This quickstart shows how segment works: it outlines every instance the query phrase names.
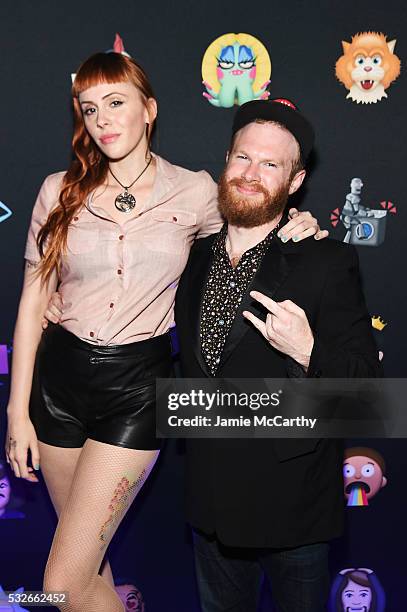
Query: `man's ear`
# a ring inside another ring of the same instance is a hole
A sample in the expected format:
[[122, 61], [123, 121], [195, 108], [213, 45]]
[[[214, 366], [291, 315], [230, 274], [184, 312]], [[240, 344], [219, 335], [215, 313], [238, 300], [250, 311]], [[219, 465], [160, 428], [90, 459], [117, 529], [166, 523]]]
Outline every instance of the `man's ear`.
[[291, 182], [289, 190], [289, 194], [291, 194], [297, 191], [300, 187], [305, 177], [306, 173], [305, 169], [299, 171], [294, 177]]
[[230, 153], [228, 149], [226, 152], [225, 160], [227, 164], [228, 162]]

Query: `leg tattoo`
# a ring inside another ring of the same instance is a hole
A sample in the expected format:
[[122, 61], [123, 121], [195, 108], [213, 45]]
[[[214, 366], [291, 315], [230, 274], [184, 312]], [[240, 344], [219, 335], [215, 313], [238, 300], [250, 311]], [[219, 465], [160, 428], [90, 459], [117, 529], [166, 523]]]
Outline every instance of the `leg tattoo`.
[[124, 476], [120, 481], [115, 490], [109, 506], [109, 517], [102, 526], [99, 532], [99, 539], [102, 543], [100, 549], [103, 550], [106, 546], [112, 532], [117, 526], [131, 502], [131, 498], [140, 490], [146, 478], [146, 470], [143, 470], [135, 481], [130, 481], [130, 479]]

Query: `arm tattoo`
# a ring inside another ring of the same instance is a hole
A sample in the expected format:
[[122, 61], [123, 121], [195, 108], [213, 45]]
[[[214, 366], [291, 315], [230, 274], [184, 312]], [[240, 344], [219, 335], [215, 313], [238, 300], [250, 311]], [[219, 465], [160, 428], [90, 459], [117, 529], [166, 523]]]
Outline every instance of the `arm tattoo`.
[[26, 260], [26, 268], [28, 269], [37, 268], [39, 264], [38, 263], [31, 260]]

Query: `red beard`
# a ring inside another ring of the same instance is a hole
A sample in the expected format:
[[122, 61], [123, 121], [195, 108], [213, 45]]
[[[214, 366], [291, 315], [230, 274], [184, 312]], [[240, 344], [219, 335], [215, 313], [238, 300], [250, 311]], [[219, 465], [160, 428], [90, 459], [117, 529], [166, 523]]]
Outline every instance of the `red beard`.
[[[232, 225], [238, 227], [251, 228], [263, 225], [272, 221], [280, 216], [284, 210], [288, 201], [290, 182], [283, 184], [276, 192], [270, 192], [266, 188], [259, 184], [255, 185], [239, 178], [227, 179], [224, 171], [219, 180], [218, 201], [219, 199], [219, 209], [223, 217]], [[249, 187], [255, 187], [258, 193], [263, 195], [262, 199], [241, 196], [231, 187], [236, 186]]]

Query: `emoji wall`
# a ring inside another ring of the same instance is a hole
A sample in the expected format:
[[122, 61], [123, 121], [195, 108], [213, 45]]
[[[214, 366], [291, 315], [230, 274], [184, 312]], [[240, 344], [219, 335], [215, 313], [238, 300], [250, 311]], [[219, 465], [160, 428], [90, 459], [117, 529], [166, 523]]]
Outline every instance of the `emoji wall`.
[[[1, 439], [4, 440], [9, 366], [12, 350], [12, 335], [22, 278], [24, 245], [33, 203], [44, 176], [66, 168], [70, 158], [71, 115], [70, 110], [70, 79], [81, 61], [94, 52], [112, 49], [116, 33], [120, 34], [126, 51], [147, 70], [159, 103], [158, 127], [153, 149], [172, 162], [195, 170], [204, 168], [217, 178], [223, 166], [235, 105], [254, 98], [283, 97], [294, 101], [316, 128], [316, 149], [309, 166], [309, 175], [295, 203], [316, 216], [333, 238], [357, 245], [365, 293], [386, 377], [406, 377], [406, 236], [407, 84], [405, 66], [407, 55], [407, 11], [403, 2], [273, 2], [157, 2], [40, 2], [2, 0], [0, 7], [1, 81], [0, 112], [0, 284], [0, 369]], [[332, 544], [332, 610], [405, 610], [407, 475], [407, 444], [404, 439], [370, 439], [346, 440], [344, 503], [347, 515], [345, 536]], [[198, 610], [189, 531], [183, 520], [183, 444], [171, 441], [162, 453], [159, 465], [119, 530], [110, 554], [114, 575], [138, 586], [149, 612]], [[56, 520], [44, 486], [16, 480], [6, 469], [1, 469], [0, 482], [11, 489], [4, 520], [0, 520], [0, 586], [5, 590], [39, 590]], [[349, 581], [370, 594], [366, 607], [344, 607], [342, 594]], [[262, 594], [262, 611], [270, 610], [268, 586]]]

